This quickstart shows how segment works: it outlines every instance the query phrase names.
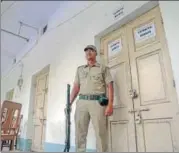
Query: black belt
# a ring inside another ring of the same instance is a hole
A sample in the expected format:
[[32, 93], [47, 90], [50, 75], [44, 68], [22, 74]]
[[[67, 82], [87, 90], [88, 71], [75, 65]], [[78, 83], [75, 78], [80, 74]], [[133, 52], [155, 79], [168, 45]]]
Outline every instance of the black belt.
[[102, 97], [100, 96], [105, 96], [105, 94], [95, 95], [84, 95], [80, 94], [79, 97], [79, 99], [88, 100], [98, 100]]

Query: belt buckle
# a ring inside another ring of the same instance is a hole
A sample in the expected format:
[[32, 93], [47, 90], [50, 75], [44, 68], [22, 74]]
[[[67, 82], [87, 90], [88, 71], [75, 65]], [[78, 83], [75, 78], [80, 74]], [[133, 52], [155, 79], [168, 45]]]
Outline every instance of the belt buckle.
[[91, 100], [93, 100], [93, 95], [90, 95], [89, 98]]

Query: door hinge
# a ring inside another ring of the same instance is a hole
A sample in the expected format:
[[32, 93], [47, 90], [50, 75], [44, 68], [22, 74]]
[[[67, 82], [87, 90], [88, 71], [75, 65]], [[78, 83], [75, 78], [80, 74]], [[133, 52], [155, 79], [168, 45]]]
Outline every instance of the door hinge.
[[137, 98], [138, 96], [137, 91], [135, 89], [131, 89], [130, 88], [129, 93], [132, 99], [133, 98]]
[[43, 89], [44, 92], [47, 93], [48, 93], [48, 88]]
[[161, 16], [161, 23], [164, 24], [163, 19]]
[[175, 89], [176, 85], [175, 80], [173, 80], [173, 86]]

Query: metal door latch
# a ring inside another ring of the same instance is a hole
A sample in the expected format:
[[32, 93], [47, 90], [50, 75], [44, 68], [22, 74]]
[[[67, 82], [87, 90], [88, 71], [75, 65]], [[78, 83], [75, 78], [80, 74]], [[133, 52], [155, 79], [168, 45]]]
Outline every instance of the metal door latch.
[[128, 113], [129, 111], [129, 113], [133, 113], [145, 111], [150, 111], [150, 109], [148, 108], [144, 108], [140, 109], [129, 109]]
[[135, 89], [131, 89], [130, 88], [129, 93], [132, 99], [133, 98], [137, 98], [138, 96], [137, 91]]
[[140, 112], [138, 112], [135, 118], [135, 123], [137, 124], [141, 124], [142, 122], [142, 117]]
[[46, 121], [46, 119], [45, 118], [41, 118], [39, 119], [41, 123], [47, 122]]
[[128, 112], [132, 114], [132, 113], [136, 113], [135, 120], [136, 125], [137, 124], [141, 124], [142, 122], [142, 117], [141, 112], [144, 111], [150, 111], [150, 109], [148, 108], [144, 108], [140, 109], [129, 109], [129, 111]]
[[128, 113], [129, 112], [130, 113], [134, 113], [138, 111], [134, 109], [129, 109]]
[[143, 108], [139, 110], [140, 112], [145, 111], [149, 111], [151, 109], [147, 108]]

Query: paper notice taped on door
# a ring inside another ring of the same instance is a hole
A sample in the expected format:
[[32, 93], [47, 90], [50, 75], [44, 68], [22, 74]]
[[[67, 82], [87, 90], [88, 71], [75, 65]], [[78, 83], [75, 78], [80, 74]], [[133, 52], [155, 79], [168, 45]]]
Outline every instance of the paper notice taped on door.
[[108, 44], [108, 56], [110, 57], [115, 55], [121, 51], [122, 47], [121, 38], [120, 38], [116, 40], [115, 40], [112, 42]]
[[155, 25], [154, 23], [151, 23], [147, 24], [143, 26], [136, 29], [134, 33], [135, 37], [135, 42], [138, 43], [142, 43], [140, 42], [144, 41], [148, 39], [156, 36], [156, 32]]

